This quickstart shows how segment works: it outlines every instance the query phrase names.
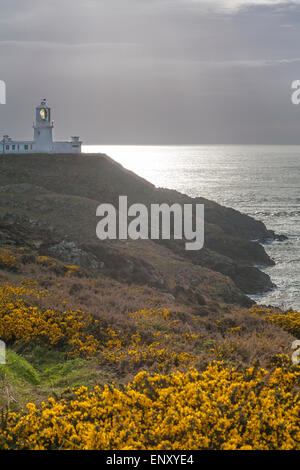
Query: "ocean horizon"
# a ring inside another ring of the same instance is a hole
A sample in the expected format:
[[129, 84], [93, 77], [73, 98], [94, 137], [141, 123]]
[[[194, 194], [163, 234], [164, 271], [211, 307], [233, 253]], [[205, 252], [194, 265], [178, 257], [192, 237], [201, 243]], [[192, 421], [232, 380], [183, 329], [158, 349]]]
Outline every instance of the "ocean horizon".
[[263, 304], [287, 308], [300, 309], [300, 200], [299, 191], [300, 169], [300, 145], [96, 145], [87, 145], [82, 148], [84, 153], [105, 153], [125, 167], [159, 187], [174, 189], [193, 197], [201, 196], [215, 201], [223, 205], [236, 209], [265, 223], [268, 229], [287, 236], [288, 240], [281, 242], [275, 241], [264, 245], [267, 252], [275, 262], [275, 267], [259, 267], [269, 275], [276, 286], [272, 291], [251, 296], [256, 301]]

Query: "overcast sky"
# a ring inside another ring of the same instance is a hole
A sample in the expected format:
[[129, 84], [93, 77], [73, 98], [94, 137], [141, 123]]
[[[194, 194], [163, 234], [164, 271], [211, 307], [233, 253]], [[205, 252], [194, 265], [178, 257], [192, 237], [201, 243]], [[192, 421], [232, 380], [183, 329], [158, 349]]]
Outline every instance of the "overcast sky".
[[52, 116], [55, 121], [55, 139], [63, 139], [79, 134], [87, 144], [139, 144], [248, 143], [300, 144], [300, 107], [291, 104], [291, 82], [300, 78], [300, 1], [248, 0], [6, 0], [0, 0], [0, 78], [7, 83], [7, 105], [0, 105], [0, 134], [7, 133], [18, 139], [31, 139], [35, 106], [46, 96], [53, 110]]

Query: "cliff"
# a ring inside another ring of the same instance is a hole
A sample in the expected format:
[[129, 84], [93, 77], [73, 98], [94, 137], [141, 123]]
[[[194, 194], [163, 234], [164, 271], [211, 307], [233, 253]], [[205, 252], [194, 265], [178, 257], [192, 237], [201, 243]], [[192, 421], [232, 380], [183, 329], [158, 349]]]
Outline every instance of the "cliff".
[[[105, 155], [1, 155], [0, 170], [0, 215], [3, 229], [14, 238], [18, 238], [17, 232], [32, 233], [31, 238], [40, 239], [38, 249], [43, 254], [50, 254], [66, 261], [71, 261], [77, 249], [84, 253], [78, 263], [120, 281], [154, 286], [175, 296], [185, 296], [189, 299], [197, 298], [199, 303], [205, 304], [213, 298], [226, 302], [247, 305], [251, 303], [244, 294], [267, 290], [273, 286], [268, 276], [257, 269], [254, 265], [269, 265], [273, 263], [260, 243], [251, 241], [277, 237], [274, 233], [266, 229], [263, 223], [234, 210], [203, 198], [194, 199], [174, 191], [158, 188], [126, 169]], [[203, 203], [205, 207], [205, 247], [199, 251], [185, 251], [182, 243], [175, 241], [101, 241], [96, 238], [95, 231], [97, 220], [95, 214], [97, 206], [101, 203], [113, 203], [117, 208], [119, 195], [128, 195], [128, 205], [137, 202], [148, 205], [152, 203]], [[68, 249], [63, 244], [70, 244]]]

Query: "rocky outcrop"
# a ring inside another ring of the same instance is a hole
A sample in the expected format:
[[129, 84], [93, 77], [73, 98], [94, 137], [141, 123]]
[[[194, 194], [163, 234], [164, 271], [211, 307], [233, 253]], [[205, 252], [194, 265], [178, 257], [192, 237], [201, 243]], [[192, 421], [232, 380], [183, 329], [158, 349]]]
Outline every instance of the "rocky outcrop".
[[94, 269], [92, 270], [100, 269], [104, 267], [104, 262], [100, 261], [93, 255], [89, 253], [84, 250], [77, 247], [73, 241], [68, 241], [64, 240], [59, 243], [51, 246], [47, 250], [49, 254], [58, 259], [73, 265], [78, 265], [83, 267], [87, 269]]

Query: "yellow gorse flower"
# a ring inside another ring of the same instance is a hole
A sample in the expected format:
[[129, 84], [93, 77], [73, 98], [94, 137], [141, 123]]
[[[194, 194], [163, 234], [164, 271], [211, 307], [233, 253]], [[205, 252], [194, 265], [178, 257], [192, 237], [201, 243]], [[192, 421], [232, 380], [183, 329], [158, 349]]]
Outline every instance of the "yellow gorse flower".
[[16, 341], [31, 342], [48, 345], [65, 347], [69, 355], [73, 357], [80, 355], [93, 356], [100, 348], [99, 342], [93, 335], [88, 333], [90, 329], [97, 326], [98, 322], [95, 318], [80, 310], [67, 310], [60, 312], [53, 309], [41, 309], [36, 306], [30, 305], [34, 299], [37, 300], [43, 296], [47, 295], [46, 291], [39, 290], [35, 288], [5, 286], [0, 288], [0, 338], [7, 342], [8, 344]]
[[130, 449], [220, 449], [224, 450], [235, 449], [287, 450], [300, 448], [299, 411], [299, 396], [292, 393], [292, 388], [299, 379], [299, 368], [293, 366], [288, 374], [277, 368], [273, 373], [252, 367], [243, 371], [226, 367], [221, 363], [211, 363], [202, 374], [191, 368], [187, 373], [175, 372], [170, 375], [139, 373], [132, 382], [120, 389], [113, 386], [105, 386], [104, 389], [95, 388], [91, 391], [84, 387], [69, 392], [68, 397], [58, 400], [51, 398], [39, 407], [28, 403], [26, 412], [18, 413], [9, 413], [0, 433], [0, 446], [5, 449], [117, 449], [121, 450]]
[[272, 309], [259, 306], [255, 306], [250, 309], [250, 312], [256, 315], [261, 316], [268, 322], [277, 326], [285, 330], [294, 336], [300, 339], [300, 312], [290, 311], [283, 313], [274, 312]]
[[1, 248], [0, 251], [0, 268], [13, 271], [18, 271], [20, 267], [17, 259], [15, 255], [9, 249], [5, 248]]

